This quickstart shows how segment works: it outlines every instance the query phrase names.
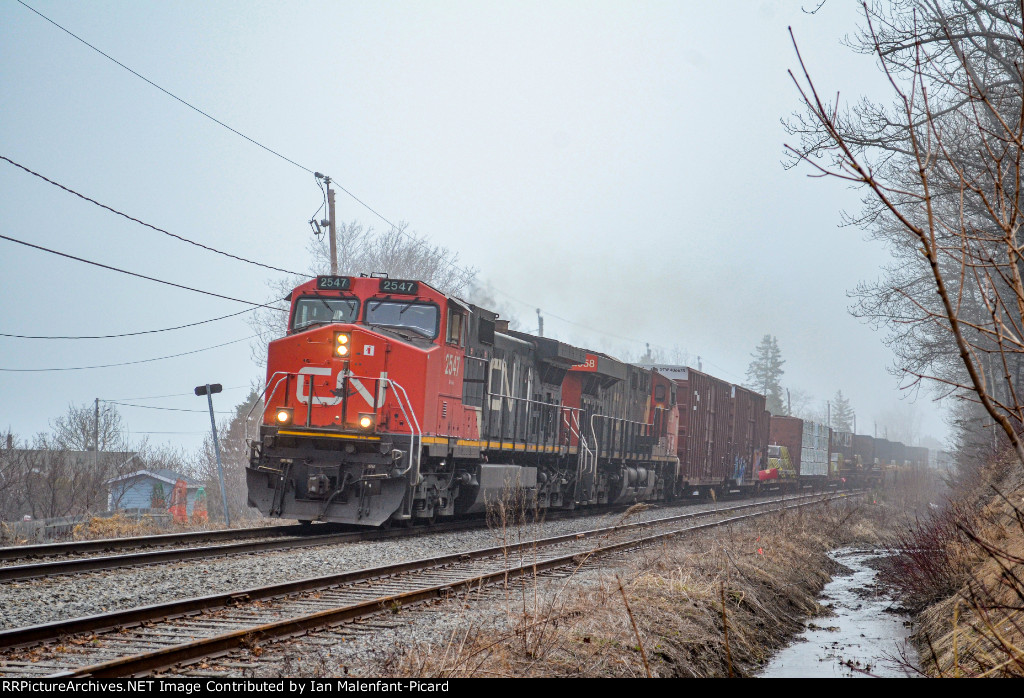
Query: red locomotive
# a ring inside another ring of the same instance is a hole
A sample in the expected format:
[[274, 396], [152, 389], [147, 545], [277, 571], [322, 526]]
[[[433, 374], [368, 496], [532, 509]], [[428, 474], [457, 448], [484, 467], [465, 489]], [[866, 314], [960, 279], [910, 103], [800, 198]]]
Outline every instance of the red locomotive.
[[259, 440], [253, 442], [247, 476], [250, 503], [268, 516], [377, 525], [392, 521], [428, 520], [485, 511], [487, 503], [512, 491], [529, 493], [535, 506], [569, 508], [584, 504], [662, 499], [672, 492], [678, 462], [675, 452], [677, 418], [670, 381], [650, 372], [558, 341], [509, 331], [496, 314], [445, 295], [422, 282], [386, 278], [321, 276], [296, 288], [291, 295], [288, 335], [269, 344], [264, 416]]
[[249, 503], [266, 515], [305, 521], [333, 521], [373, 526], [485, 512], [488, 503], [511, 494], [540, 509], [657, 500], [758, 489], [769, 469], [769, 418], [763, 396], [685, 367], [632, 365], [549, 338], [512, 331], [494, 313], [442, 293], [422, 282], [377, 277], [319, 276], [292, 291], [287, 335], [269, 344], [263, 418], [258, 439], [251, 441], [247, 478]]

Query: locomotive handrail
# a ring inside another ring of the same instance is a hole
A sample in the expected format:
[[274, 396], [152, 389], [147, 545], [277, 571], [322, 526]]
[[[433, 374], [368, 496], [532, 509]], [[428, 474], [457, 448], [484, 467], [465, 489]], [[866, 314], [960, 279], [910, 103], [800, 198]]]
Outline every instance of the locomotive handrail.
[[[422, 431], [411, 402], [406, 391], [402, 385], [393, 379], [381, 376], [376, 377], [357, 375], [347, 370], [346, 377], [355, 379], [377, 381], [389, 384], [395, 388], [398, 406], [406, 420], [412, 428], [410, 435], [410, 464], [406, 469], [395, 475], [395, 477], [400, 477], [408, 473], [414, 464], [413, 453], [415, 453], [415, 476], [413, 484], [418, 482], [420, 471], [422, 444]], [[379, 407], [374, 407], [375, 412], [383, 407], [383, 399]], [[405, 404], [409, 405], [407, 413]]]
[[[270, 398], [274, 397], [282, 379], [286, 381], [289, 376], [294, 375], [298, 376], [299, 374], [285, 371], [276, 371], [268, 380], [267, 384], [259, 395], [263, 402], [263, 410], [260, 417], [261, 422]], [[246, 415], [244, 435], [245, 444], [251, 443], [248, 437], [249, 418], [256, 406], [260, 404], [257, 400]], [[274, 384], [274, 389], [269, 397], [264, 399], [266, 392], [274, 378], [274, 376], [282, 375]]]
[[[565, 412], [576, 413], [577, 426], [579, 422], [579, 416], [583, 411], [583, 409], [564, 405], [560, 402], [554, 403], [546, 402], [526, 397], [521, 397], [488, 391], [485, 396], [489, 400], [497, 399], [502, 400], [507, 399], [511, 401], [515, 400], [526, 403], [528, 407], [532, 405], [537, 405], [542, 408], [552, 410], [557, 410], [563, 413], [563, 420], [571, 431], [573, 426], [565, 419]], [[581, 437], [579, 431], [574, 431], [577, 437]], [[557, 434], [553, 440], [557, 443], [559, 440]], [[499, 402], [499, 412], [503, 410]], [[525, 419], [529, 419], [530, 415], [528, 412]], [[513, 434], [512, 440], [515, 441], [515, 434]], [[504, 438], [502, 434], [498, 438]]]
[[[563, 411], [563, 421], [570, 433], [575, 435], [578, 439], [583, 438], [579, 428], [580, 422], [579, 418], [581, 410], [579, 408], [565, 407], [560, 407]], [[569, 418], [569, 416], [575, 417], [575, 427], [573, 423]]]
[[[415, 461], [416, 468], [415, 475], [418, 480], [420, 469], [422, 438], [422, 432], [414, 409], [406, 391], [403, 386], [391, 378], [363, 376], [347, 371], [346, 377], [351, 378], [381, 381], [394, 387], [396, 392], [398, 406], [406, 420], [413, 428], [410, 434], [410, 465], [395, 476], [400, 477], [408, 473]], [[282, 381], [286, 381], [290, 376], [300, 377], [298, 372], [276, 371], [270, 378], [260, 395], [262, 399], [273, 382], [273, 390], [268, 398], [263, 401], [264, 408], [263, 413], [265, 414], [267, 404], [274, 396]], [[248, 436], [248, 429], [249, 417], [259, 402], [254, 404], [247, 414], [244, 434], [246, 443], [250, 443]], [[312, 410], [313, 405], [310, 399], [308, 410]]]
[[[653, 421], [649, 423], [645, 421], [641, 422], [597, 413], [591, 414], [590, 425], [591, 434], [594, 438], [594, 444], [596, 452], [600, 450], [593, 421], [597, 418], [603, 418], [608, 420], [620, 422], [624, 424], [631, 424], [649, 429], [653, 427], [654, 423]], [[622, 450], [625, 451], [624, 447]]]

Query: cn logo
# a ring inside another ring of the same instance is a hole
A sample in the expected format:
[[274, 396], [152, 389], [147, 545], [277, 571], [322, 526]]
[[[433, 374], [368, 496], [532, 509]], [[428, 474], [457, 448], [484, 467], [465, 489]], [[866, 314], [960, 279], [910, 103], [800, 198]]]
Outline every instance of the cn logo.
[[[324, 395], [314, 390], [314, 406], [334, 406], [342, 403], [342, 388], [347, 385], [350, 397], [356, 394], [362, 397], [368, 406], [373, 409], [383, 405], [386, 396], [387, 372], [381, 372], [379, 380], [375, 381], [371, 378], [357, 377], [340, 370], [335, 381], [335, 390], [331, 392], [323, 390]], [[310, 404], [309, 388], [310, 379], [305, 376], [331, 376], [331, 369], [327, 367], [316, 367], [308, 366], [302, 368], [298, 373], [299, 379], [296, 384], [295, 398], [301, 404]], [[364, 383], [364, 379], [377, 383], [377, 396], [373, 395]]]

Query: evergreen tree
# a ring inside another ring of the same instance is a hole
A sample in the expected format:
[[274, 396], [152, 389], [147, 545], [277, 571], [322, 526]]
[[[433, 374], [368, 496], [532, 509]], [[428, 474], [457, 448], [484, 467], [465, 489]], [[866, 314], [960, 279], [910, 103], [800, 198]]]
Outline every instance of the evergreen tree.
[[831, 412], [832, 428], [839, 431], [853, 432], [853, 425], [854, 411], [851, 406], [849, 400], [843, 396], [842, 391], [838, 390], [833, 399]]
[[766, 334], [752, 355], [752, 361], [747, 370], [747, 382], [745, 386], [766, 396], [766, 407], [773, 415], [781, 415], [786, 413], [783, 403], [780, 379], [784, 372], [782, 368], [784, 362], [775, 337], [770, 335]]

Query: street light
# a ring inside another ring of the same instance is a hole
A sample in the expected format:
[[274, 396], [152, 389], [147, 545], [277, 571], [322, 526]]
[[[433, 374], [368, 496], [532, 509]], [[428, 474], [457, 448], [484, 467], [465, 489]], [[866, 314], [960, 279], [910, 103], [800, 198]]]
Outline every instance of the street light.
[[208, 399], [213, 440], [216, 455], [219, 478], [226, 524], [230, 528], [230, 516], [227, 503], [225, 483], [217, 432], [212, 401], [212, 394], [219, 393], [222, 391], [222, 384], [208, 384], [199, 386], [193, 390], [197, 396], [207, 395]]

